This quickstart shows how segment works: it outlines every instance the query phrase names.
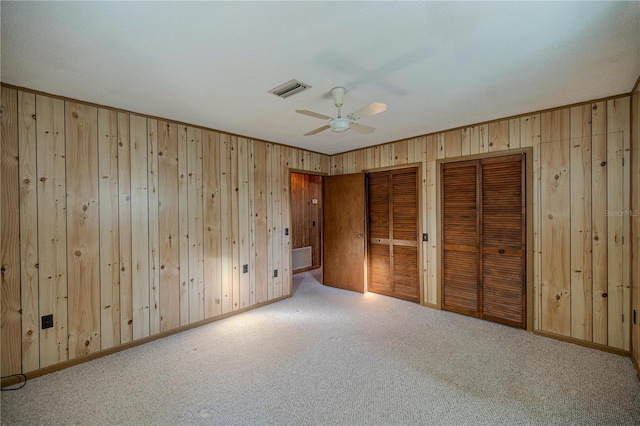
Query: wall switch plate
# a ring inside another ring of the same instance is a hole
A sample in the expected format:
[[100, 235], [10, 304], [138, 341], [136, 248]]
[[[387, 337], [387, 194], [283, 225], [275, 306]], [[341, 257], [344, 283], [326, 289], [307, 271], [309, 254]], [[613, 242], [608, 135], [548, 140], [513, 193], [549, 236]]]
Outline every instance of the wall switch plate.
[[288, 236], [289, 234], [289, 228], [285, 228], [285, 236]]
[[42, 327], [40, 327], [44, 330], [45, 329], [51, 328], [54, 326], [53, 321], [53, 314], [49, 314], [51, 315], [45, 315], [41, 317]]
[[276, 278], [274, 277], [278, 277], [278, 271], [276, 268], [273, 273], [273, 277]]
[[242, 268], [243, 273], [248, 273], [248, 264], [244, 264]]
[[423, 233], [422, 236], [422, 241], [427, 242], [428, 240], [428, 233]]

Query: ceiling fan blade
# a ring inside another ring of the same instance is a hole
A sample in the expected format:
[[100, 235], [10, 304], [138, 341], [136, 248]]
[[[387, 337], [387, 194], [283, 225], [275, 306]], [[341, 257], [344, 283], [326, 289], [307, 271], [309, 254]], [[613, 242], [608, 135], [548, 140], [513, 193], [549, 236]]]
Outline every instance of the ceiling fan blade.
[[296, 110], [297, 113], [313, 117], [321, 119], [330, 120], [332, 117], [327, 116], [322, 114], [307, 110]]
[[359, 119], [363, 117], [377, 114], [386, 111], [387, 108], [385, 104], [381, 103], [375, 102], [359, 109], [355, 111], [348, 115], [348, 118], [355, 119]]
[[304, 136], [307, 136], [316, 134], [330, 128], [330, 125], [326, 125], [321, 127], [304, 134]]
[[371, 133], [375, 131], [375, 128], [368, 126], [355, 123], [351, 123], [350, 128], [350, 129], [362, 134], [367, 134]]

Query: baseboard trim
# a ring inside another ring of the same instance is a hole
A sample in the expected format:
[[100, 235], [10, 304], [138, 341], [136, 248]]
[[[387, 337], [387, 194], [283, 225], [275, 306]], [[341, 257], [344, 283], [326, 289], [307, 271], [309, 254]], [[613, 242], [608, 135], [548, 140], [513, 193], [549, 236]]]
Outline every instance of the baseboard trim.
[[[96, 352], [88, 355], [59, 363], [53, 365], [28, 372], [24, 374], [28, 380], [58, 371], [125, 350], [157, 340], [185, 331], [192, 329], [217, 321], [242, 313], [284, 300], [291, 296], [287, 295], [264, 302], [224, 314], [196, 322], [140, 339]], [[25, 380], [16, 375], [11, 375], [1, 380], [0, 387], [3, 388], [19, 384]]]
[[630, 351], [626, 351], [621, 349], [611, 347], [591, 342], [589, 342], [577, 339], [548, 332], [537, 330], [533, 330], [532, 333], [537, 335], [578, 345], [607, 352], [626, 357], [631, 357]]

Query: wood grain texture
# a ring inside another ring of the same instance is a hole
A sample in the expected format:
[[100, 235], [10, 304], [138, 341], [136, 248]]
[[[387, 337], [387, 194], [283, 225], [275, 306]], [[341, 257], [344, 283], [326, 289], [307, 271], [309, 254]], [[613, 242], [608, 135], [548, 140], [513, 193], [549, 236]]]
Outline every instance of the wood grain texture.
[[130, 120], [131, 183], [131, 230], [132, 278], [133, 336], [134, 340], [150, 335], [149, 315], [150, 295], [149, 250], [149, 217], [148, 194], [148, 153], [147, 118], [136, 115], [131, 115]]
[[[636, 321], [632, 323], [631, 344], [632, 354], [636, 367], [640, 369], [640, 317], [640, 274], [640, 86], [632, 93], [631, 110], [631, 130], [630, 153], [631, 174], [630, 178], [631, 202], [631, 258], [632, 308], [632, 317], [635, 310]], [[640, 377], [640, 371], [637, 372]]]
[[489, 152], [493, 152], [498, 151], [507, 150], [510, 148], [509, 139], [509, 120], [500, 120], [502, 121], [493, 122], [488, 125], [489, 141]]
[[98, 174], [99, 180], [100, 262], [100, 324], [101, 350], [107, 349], [120, 344], [120, 334], [121, 330], [120, 319], [119, 239], [118, 184], [118, 114], [114, 111], [100, 108], [98, 112]]
[[159, 261], [160, 267], [159, 276], [160, 332], [170, 330], [180, 325], [180, 258], [179, 209], [177, 200], [179, 200], [178, 179], [178, 126], [174, 123], [159, 120], [158, 125], [158, 218], [159, 240]]
[[98, 178], [97, 115], [97, 108], [67, 101], [65, 110], [66, 142], [67, 219], [67, 237], [68, 303], [74, 308], [69, 311], [68, 321], [69, 345], [69, 360], [100, 350], [100, 286], [99, 244], [100, 238]]
[[187, 127], [187, 156], [188, 172], [187, 176], [188, 218], [188, 232], [189, 250], [188, 254], [189, 280], [188, 286], [189, 300], [189, 324], [204, 319], [204, 297], [203, 274], [204, 259], [203, 242], [203, 206], [202, 189], [203, 175], [202, 148], [202, 130], [191, 127]]
[[65, 152], [65, 128], [64, 101], [39, 95], [36, 98], [37, 136], [38, 216], [39, 302], [39, 316], [53, 314], [54, 327], [40, 331], [40, 368], [68, 360], [67, 266], [66, 209]]
[[[237, 168], [238, 172], [238, 217], [239, 221], [238, 232], [238, 243], [239, 255], [238, 264], [239, 286], [238, 308], [242, 309], [250, 306], [251, 296], [251, 287], [249, 271], [250, 255], [250, 234], [252, 218], [250, 214], [249, 170], [253, 166], [253, 162], [249, 155], [249, 141], [245, 138], [238, 138], [238, 164]], [[243, 271], [246, 264], [246, 272]]]
[[148, 250], [149, 264], [149, 334], [152, 335], [159, 333], [161, 328], [160, 295], [160, 248], [159, 213], [159, 162], [158, 155], [159, 151], [158, 140], [158, 122], [154, 119], [147, 119], [147, 155], [148, 167], [147, 171], [148, 193], [148, 209], [149, 246]]
[[266, 156], [267, 143], [256, 141], [254, 147], [254, 188], [255, 230], [255, 259], [254, 257], [255, 268], [256, 303], [268, 300], [269, 265], [268, 260], [268, 198]]
[[132, 266], [132, 233], [131, 210], [131, 161], [130, 138], [130, 114], [118, 113], [118, 177], [119, 207], [120, 261], [120, 309], [121, 343], [126, 343], [133, 340], [133, 305], [132, 292], [133, 284], [132, 279], [133, 275]]
[[2, 376], [22, 373], [21, 332], [21, 261], [20, 228], [19, 207], [20, 203], [18, 121], [18, 96], [16, 90], [2, 87], [0, 110], [0, 146], [1, 152], [0, 156], [2, 192], [1, 199], [3, 210], [0, 219], [0, 233], [1, 249], [0, 260], [1, 270], [0, 274], [1, 296], [1, 354], [0, 359]]
[[571, 195], [570, 176], [569, 110], [559, 110], [541, 114], [541, 190], [542, 196], [540, 205], [542, 214], [541, 231], [542, 242], [541, 305], [541, 329], [569, 337], [571, 331], [570, 249], [571, 245], [570, 224], [570, 201]]
[[570, 158], [571, 204], [571, 336], [578, 339], [590, 341], [592, 337], [592, 302], [593, 298], [591, 272], [592, 263], [591, 248], [591, 168], [592, 164], [591, 151], [591, 104], [571, 108], [571, 145]]
[[[221, 314], [221, 245], [220, 240], [221, 236], [220, 221], [221, 210], [220, 177], [219, 163], [220, 147], [219, 133], [211, 131], [203, 131], [203, 218], [204, 236], [203, 246], [204, 254], [204, 283], [205, 305], [204, 310], [206, 318], [211, 318]], [[214, 165], [206, 168], [204, 165]]]
[[178, 129], [178, 209], [179, 231], [179, 244], [180, 262], [179, 266], [180, 276], [179, 305], [180, 325], [190, 324], [189, 269], [190, 244], [189, 237], [188, 189], [188, 142], [187, 127], [179, 124]]
[[38, 306], [39, 296], [38, 239], [37, 228], [38, 224], [37, 211], [37, 178], [36, 161], [37, 155], [36, 132], [36, 115], [35, 94], [18, 91], [18, 118], [20, 193], [20, 252], [21, 272], [20, 276], [22, 320], [22, 372], [28, 372], [38, 369], [40, 365], [39, 352], [40, 319]]

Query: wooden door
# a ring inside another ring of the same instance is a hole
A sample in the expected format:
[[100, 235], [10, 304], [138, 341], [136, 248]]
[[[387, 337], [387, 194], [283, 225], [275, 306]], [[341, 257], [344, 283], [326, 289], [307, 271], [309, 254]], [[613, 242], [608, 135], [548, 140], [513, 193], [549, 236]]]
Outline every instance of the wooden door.
[[526, 213], [525, 198], [525, 164], [523, 154], [503, 157], [444, 164], [442, 168], [443, 291], [443, 305], [444, 309], [522, 328], [526, 327], [525, 222]]
[[323, 280], [325, 285], [353, 291], [365, 292], [365, 277], [364, 273], [365, 259], [365, 194], [364, 173], [353, 174], [324, 177], [324, 233], [323, 256]]
[[417, 172], [416, 168], [369, 173], [367, 177], [368, 226], [368, 290], [416, 302], [420, 300], [418, 263], [419, 255], [419, 225]]

